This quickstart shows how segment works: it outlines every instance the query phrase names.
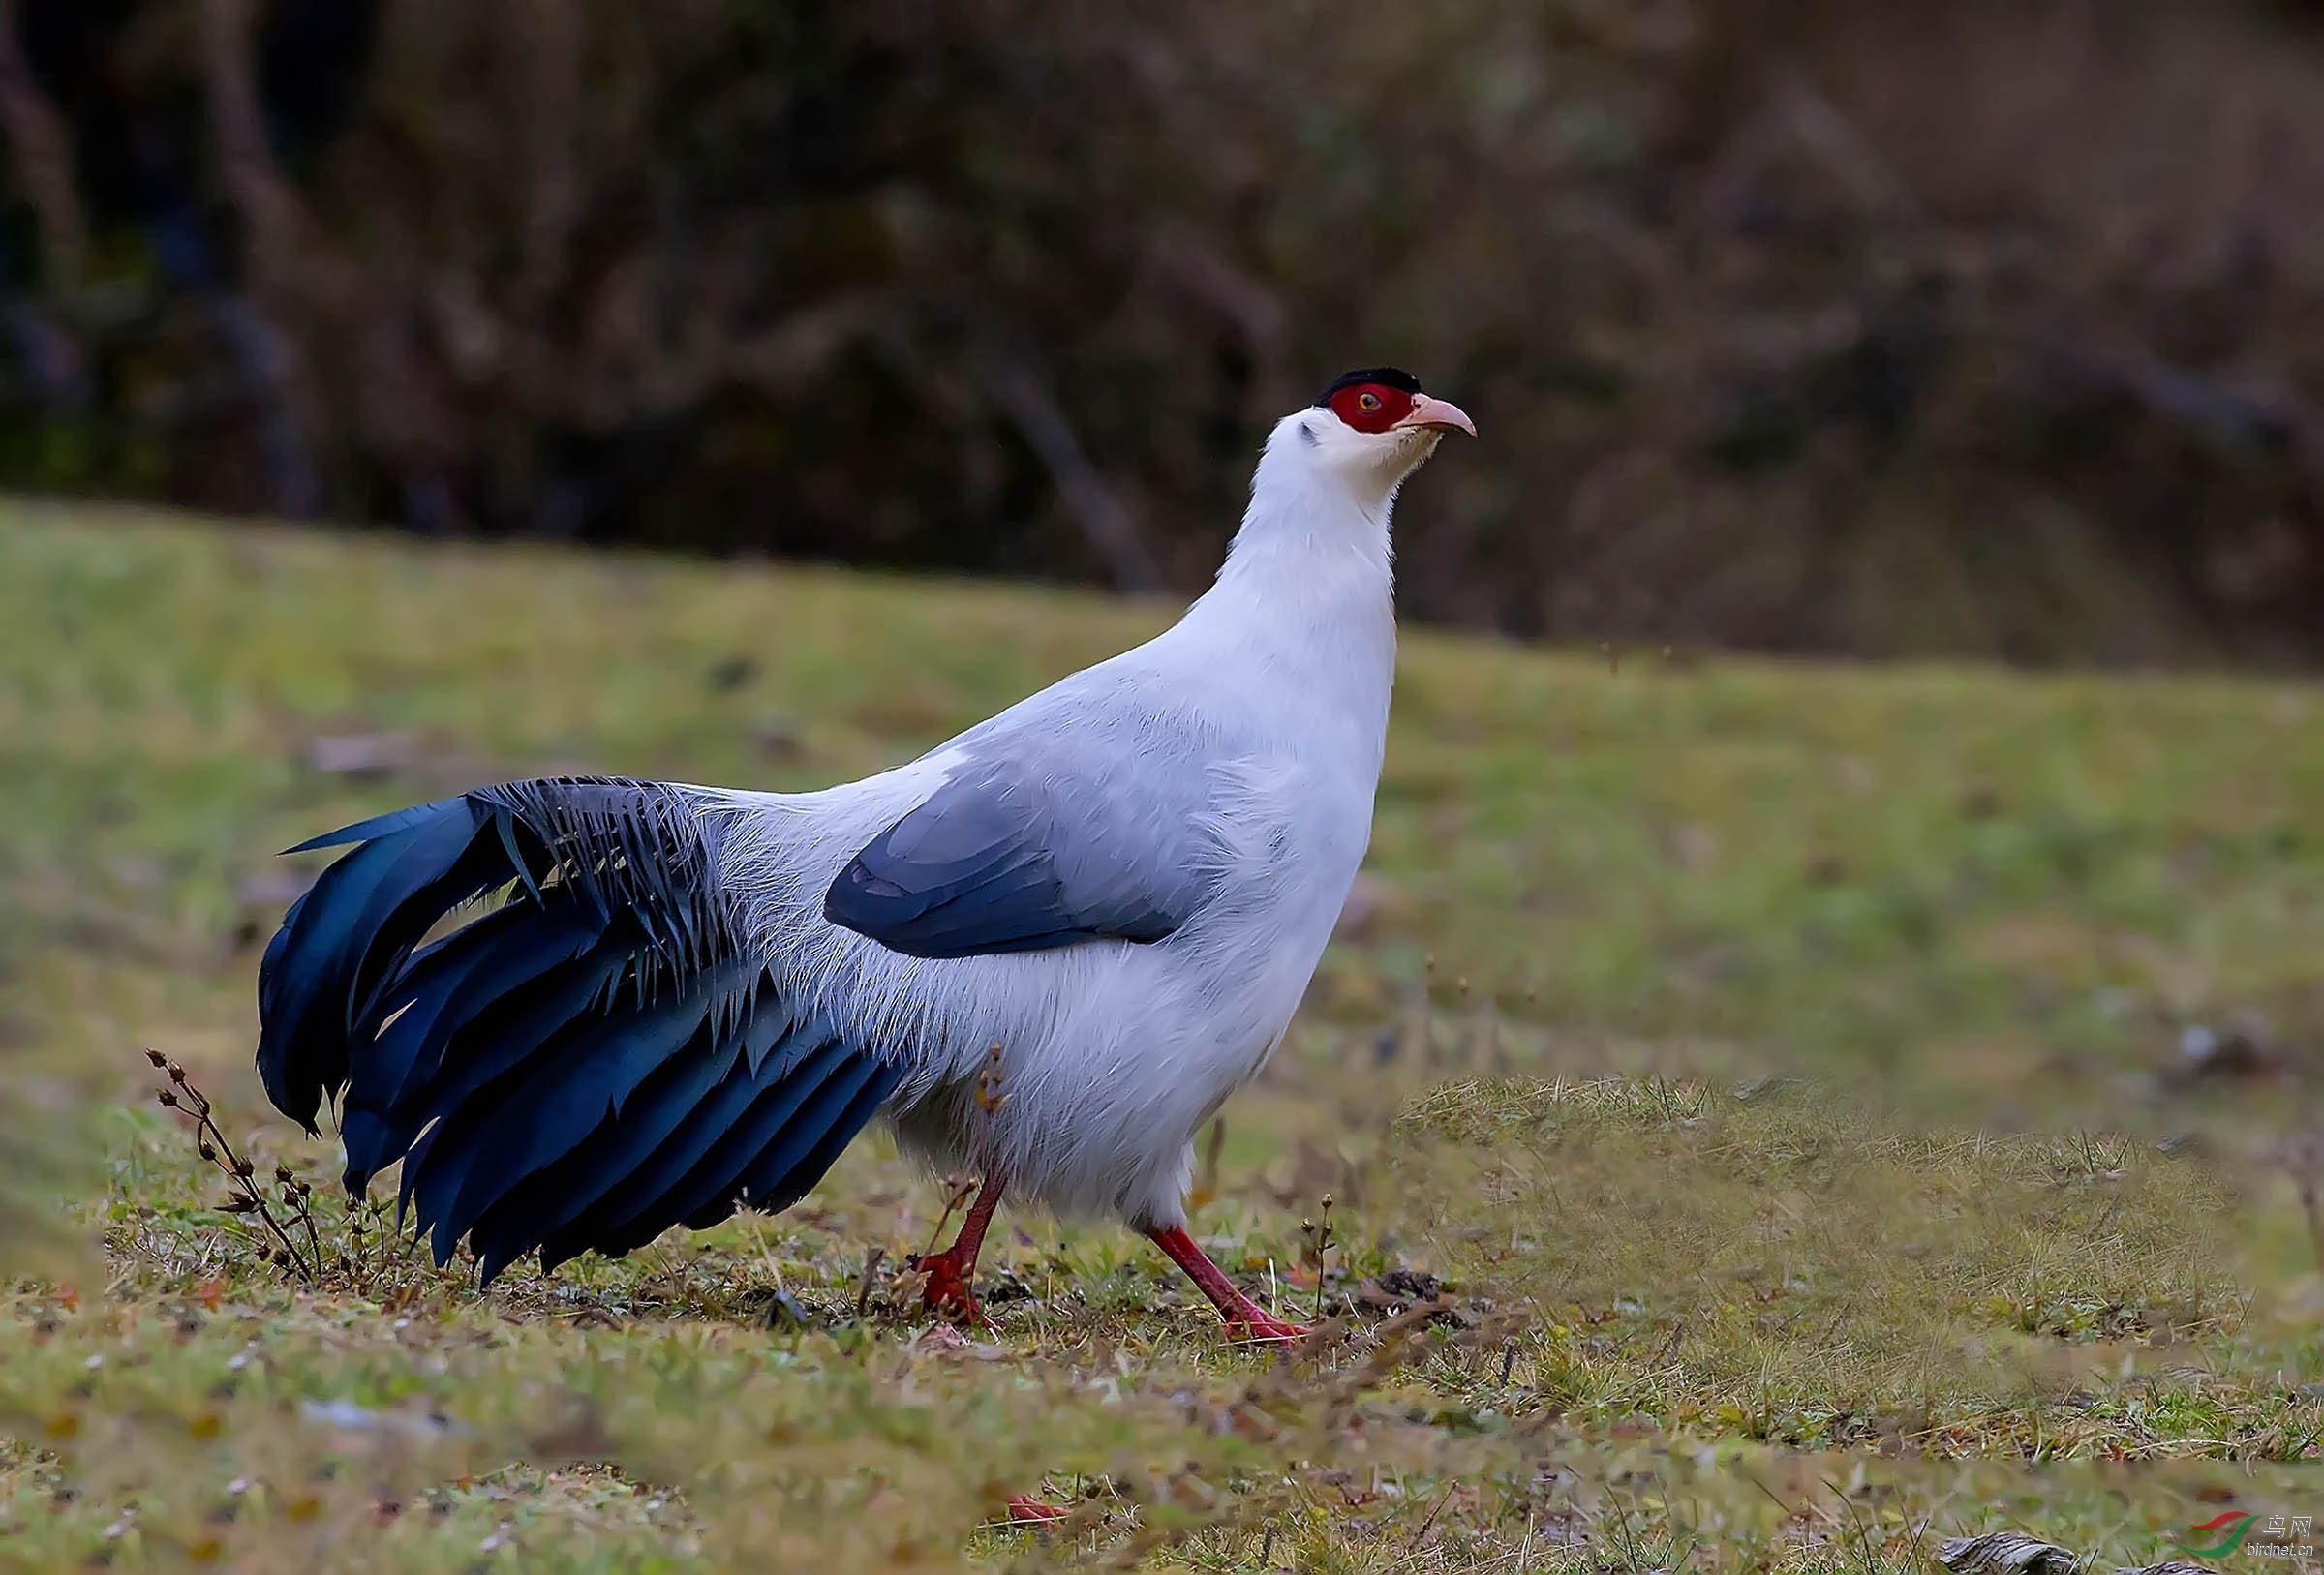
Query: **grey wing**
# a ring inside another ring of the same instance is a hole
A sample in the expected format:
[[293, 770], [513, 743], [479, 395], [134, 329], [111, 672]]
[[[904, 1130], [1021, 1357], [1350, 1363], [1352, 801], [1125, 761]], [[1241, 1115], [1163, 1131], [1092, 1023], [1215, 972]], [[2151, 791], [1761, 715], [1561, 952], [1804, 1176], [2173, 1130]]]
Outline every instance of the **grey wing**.
[[825, 896], [827, 920], [907, 955], [936, 959], [1054, 949], [1103, 938], [1153, 943], [1184, 924], [1208, 890], [1214, 872], [1203, 821], [1212, 783], [1202, 763], [1165, 748], [1087, 749], [1020, 736], [987, 742], [927, 801], [872, 840], [838, 876]]

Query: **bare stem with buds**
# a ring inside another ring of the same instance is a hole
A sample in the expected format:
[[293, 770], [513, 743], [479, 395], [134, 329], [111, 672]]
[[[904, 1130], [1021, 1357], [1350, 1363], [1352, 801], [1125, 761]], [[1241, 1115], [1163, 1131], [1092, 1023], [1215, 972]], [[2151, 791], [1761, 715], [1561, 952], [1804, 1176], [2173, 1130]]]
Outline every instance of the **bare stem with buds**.
[[303, 1223], [309, 1248], [303, 1251], [255, 1180], [255, 1164], [236, 1152], [213, 1115], [213, 1103], [193, 1084], [184, 1066], [150, 1048], [145, 1053], [151, 1066], [166, 1073], [171, 1085], [157, 1092], [157, 1100], [164, 1107], [180, 1111], [194, 1120], [199, 1155], [224, 1172], [233, 1195], [222, 1208], [229, 1214], [256, 1216], [279, 1244], [269, 1255], [277, 1265], [292, 1271], [310, 1285], [320, 1280], [324, 1259], [308, 1201], [308, 1187], [281, 1166], [275, 1172], [291, 1223]]
[[1316, 1280], [1316, 1298], [1313, 1322], [1322, 1323], [1324, 1317], [1326, 1294], [1325, 1271], [1328, 1253], [1337, 1242], [1332, 1226], [1333, 1196], [1327, 1192], [1321, 1198], [1321, 1220], [1303, 1219], [1300, 1229], [1303, 1240], [1302, 1258], [1312, 1267]]

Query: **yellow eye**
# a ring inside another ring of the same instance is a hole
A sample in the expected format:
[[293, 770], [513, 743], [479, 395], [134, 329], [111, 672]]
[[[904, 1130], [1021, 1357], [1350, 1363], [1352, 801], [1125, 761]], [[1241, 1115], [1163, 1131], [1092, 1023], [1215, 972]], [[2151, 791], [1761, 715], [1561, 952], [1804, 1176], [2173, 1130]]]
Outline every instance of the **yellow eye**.
[[1366, 391], [1360, 394], [1357, 403], [1360, 409], [1369, 412], [1378, 410], [1382, 405], [1380, 397], [1374, 393]]

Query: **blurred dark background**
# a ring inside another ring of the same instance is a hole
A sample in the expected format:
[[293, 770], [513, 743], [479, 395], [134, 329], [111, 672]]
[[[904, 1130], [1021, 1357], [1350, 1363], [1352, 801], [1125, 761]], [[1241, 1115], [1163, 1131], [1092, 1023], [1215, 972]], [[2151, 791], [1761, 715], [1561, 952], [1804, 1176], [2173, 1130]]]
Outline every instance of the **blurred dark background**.
[[1399, 528], [1407, 613], [1514, 634], [1875, 654], [1950, 651], [2028, 661], [2309, 663], [2324, 652], [2324, 6], [2237, 0], [1186, 0], [1168, 6], [940, 0], [21, 0], [0, 5], [0, 112], [9, 187], [0, 241], [0, 485], [471, 535], [581, 538], [1189, 591], [1214, 566], [1267, 423], [1345, 366], [1392, 360], [1470, 409], [1485, 439], [1429, 475]]

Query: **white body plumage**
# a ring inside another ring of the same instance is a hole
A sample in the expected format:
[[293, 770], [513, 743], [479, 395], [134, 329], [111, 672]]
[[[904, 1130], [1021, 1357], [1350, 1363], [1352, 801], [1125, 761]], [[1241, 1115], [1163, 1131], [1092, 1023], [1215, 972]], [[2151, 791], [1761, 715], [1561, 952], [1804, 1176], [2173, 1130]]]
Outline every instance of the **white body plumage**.
[[[857, 782], [803, 795], [730, 794], [733, 817], [715, 878], [738, 913], [742, 934], [786, 991], [857, 1027], [867, 1044], [908, 1068], [885, 1113], [904, 1146], [943, 1170], [1001, 1170], [1014, 1190], [1069, 1216], [1111, 1210], [1137, 1227], [1180, 1224], [1194, 1135], [1231, 1094], [1257, 1074], [1283, 1036], [1326, 946], [1367, 846], [1396, 654], [1389, 517], [1398, 483], [1435, 445], [1437, 429], [1406, 428], [1391, 442], [1348, 430], [1320, 409], [1286, 416], [1268, 440], [1244, 520], [1215, 584], [1172, 628], [1147, 644], [1065, 680], [910, 765]], [[903, 956], [823, 918], [824, 893], [864, 844], [941, 788], [963, 760], [1027, 733], [1080, 735], [1090, 769], [1073, 790], [1111, 799], [1115, 774], [1198, 771], [1209, 785], [1203, 832], [1214, 884], [1184, 925], [1158, 942], [1098, 941], [1056, 950], [936, 959]], [[994, 1044], [1002, 1046], [1003, 1105], [986, 1112], [974, 1093]]]
[[[286, 915], [260, 964], [258, 1068], [276, 1108], [309, 1128], [334, 1104], [351, 1192], [400, 1166], [399, 1192], [442, 1264], [466, 1241], [486, 1283], [529, 1252], [549, 1269], [584, 1252], [628, 1253], [676, 1224], [705, 1229], [745, 1205], [778, 1212], [807, 1194], [867, 1120], [883, 1114], [910, 1150], [982, 1182], [954, 1247], [923, 1260], [930, 1307], [973, 1318], [976, 1249], [1004, 1190], [1071, 1215], [1113, 1209], [1188, 1272], [1238, 1338], [1289, 1339], [1300, 1332], [1255, 1306], [1180, 1228], [1192, 1136], [1277, 1046], [1332, 930], [1367, 844], [1396, 652], [1388, 517], [1399, 483], [1465, 415], [1388, 368], [1349, 374], [1270, 435], [1240, 530], [1214, 587], [1159, 638], [1055, 684], [900, 770], [817, 793], [780, 795], [610, 777], [545, 777], [488, 786], [328, 832], [291, 851], [346, 849]], [[977, 1097], [997, 1045], [1002, 1102]], [[468, 922], [427, 940], [456, 909], [479, 899]]]

